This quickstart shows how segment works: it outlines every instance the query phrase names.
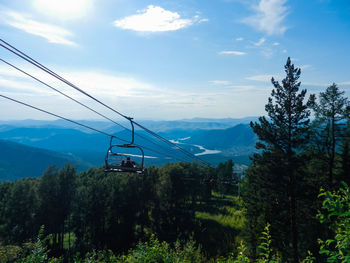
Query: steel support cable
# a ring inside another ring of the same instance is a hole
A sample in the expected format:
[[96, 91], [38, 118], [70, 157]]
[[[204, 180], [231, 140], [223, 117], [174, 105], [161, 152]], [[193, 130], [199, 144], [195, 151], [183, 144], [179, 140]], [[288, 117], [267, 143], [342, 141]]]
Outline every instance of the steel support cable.
[[[125, 115], [107, 105], [81, 89], [67, 80], [62, 77], [46, 67], [32, 58], [16, 48], [11, 45], [5, 41], [1, 39], [0, 40], [0, 41], [12, 48], [13, 50], [1, 44], [0, 45], [14, 54], [20, 57], [28, 62], [32, 64], [58, 79], [75, 89], [104, 106], [123, 117], [132, 122], [152, 135], [170, 145], [174, 146], [178, 149], [180, 150], [192, 159], [196, 159], [208, 165], [211, 165], [200, 158], [187, 151], [181, 147], [171, 142], [159, 135], [150, 130], [134, 121]], [[16, 53], [19, 52], [20, 54]]]
[[145, 127], [140, 124], [136, 122], [134, 122], [134, 124], [143, 129], [157, 138], [169, 144], [170, 145], [174, 146], [182, 152], [188, 156], [195, 159], [199, 160], [201, 162], [210, 166], [210, 164], [209, 163], [194, 155], [176, 144], [171, 142], [154, 132]]
[[[75, 124], [91, 130], [100, 133], [109, 137], [117, 138], [118, 139], [125, 142], [129, 142], [128, 141], [111, 134], [101, 131], [95, 128], [89, 126], [70, 119], [51, 112], [45, 110], [26, 103], [9, 97], [4, 95], [0, 94], [0, 97], [2, 97], [6, 99], [17, 103], [36, 110], [47, 114], [64, 120]], [[148, 147], [140, 146], [142, 145], [134, 144], [137, 146], [141, 147], [150, 151], [158, 154], [162, 156], [164, 156], [175, 159], [176, 160], [183, 161], [183, 160], [161, 153]]]
[[[62, 77], [53, 71], [49, 69], [29, 56], [24, 53], [5, 41], [0, 38], [0, 41], [9, 47], [3, 46], [5, 45], [1, 44], [0, 45], [1, 46], [9, 51], [25, 60], [30, 63], [39, 68], [58, 79], [75, 89], [79, 91], [90, 98], [104, 106], [110, 110], [125, 118], [130, 121], [131, 121], [139, 127], [143, 129], [147, 132], [170, 145], [174, 146], [180, 150], [192, 159], [196, 159], [205, 164], [210, 165], [209, 163], [196, 156], [177, 145], [173, 143], [152, 131], [140, 124], [134, 121], [130, 118], [109, 106], [91, 95], [86, 92], [67, 80]], [[19, 52], [20, 54], [16, 53]]]
[[[130, 118], [124, 115], [98, 100], [93, 97], [70, 82], [57, 74], [46, 67], [32, 58], [16, 48], [5, 41], [1, 39], [0, 40], [0, 41], [12, 48], [12, 49], [9, 48], [0, 43], [0, 47], [1, 46], [14, 54], [28, 62], [37, 67], [68, 85], [77, 90], [81, 92], [85, 95], [89, 97], [99, 103], [116, 113], [130, 121], [133, 121]], [[159, 147], [164, 148], [143, 136], [139, 135], [135, 133], [135, 134], [144, 139]], [[120, 124], [117, 124], [130, 132], [132, 131]], [[192, 158], [193, 160], [193, 156], [189, 156]]]
[[[82, 106], [88, 109], [102, 117], [125, 129], [131, 132], [131, 130], [120, 124], [111, 119], [88, 106], [82, 103], [61, 91], [55, 88], [43, 81], [30, 74], [10, 63], [0, 58], [0, 61], [12, 67], [22, 73], [33, 79], [46, 86], [64, 96], [68, 98]], [[135, 133], [135, 134], [144, 139], [152, 143], [158, 147], [164, 149], [162, 150], [168, 151], [167, 149], [155, 143], [151, 140], [141, 135], [139, 135]], [[125, 142], [129, 142], [127, 140], [123, 140], [119, 138], [120, 139]], [[163, 153], [162, 153], [162, 155], [168, 155]], [[119, 137], [113, 136], [117, 138]], [[142, 147], [146, 149], [144, 146]], [[169, 157], [171, 156], [166, 156]]]
[[1, 61], [6, 64], [17, 70], [31, 78], [35, 80], [53, 90], [66, 97], [84, 107], [92, 111], [102, 117], [125, 129], [127, 129], [127, 128], [120, 124], [116, 122], [104, 115], [96, 111], [90, 107], [82, 103], [70, 96], [48, 84], [45, 82], [30, 74], [21, 69], [10, 63], [1, 58], [0, 57], [0, 61]]
[[0, 41], [4, 43], [6, 45], [0, 44], [0, 46], [1, 46], [9, 51], [25, 60], [30, 63], [39, 68], [58, 79], [75, 89], [92, 99], [111, 110], [112, 111], [125, 118], [129, 120], [130, 120], [130, 118], [116, 110], [107, 105], [86, 92], [67, 80], [48, 68], [32, 58], [16, 48], [5, 41], [1, 39], [0, 40]]
[[[9, 100], [20, 104], [28, 107], [39, 111], [50, 115], [67, 121], [94, 131], [105, 135], [111, 137], [117, 137], [113, 135], [107, 133], [94, 128], [81, 123], [75, 121], [64, 117], [56, 114], [31, 105], [26, 103], [9, 97], [4, 95], [0, 94], [0, 97], [2, 97]], [[120, 139], [122, 138], [117, 138]]]

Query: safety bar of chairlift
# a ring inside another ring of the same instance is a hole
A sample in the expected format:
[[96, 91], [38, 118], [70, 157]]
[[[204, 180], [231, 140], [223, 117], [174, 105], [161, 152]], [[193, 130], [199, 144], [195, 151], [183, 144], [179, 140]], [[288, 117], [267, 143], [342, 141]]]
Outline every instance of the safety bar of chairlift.
[[[141, 164], [141, 168], [143, 171], [144, 167], [144, 152], [142, 148], [136, 145], [131, 145], [126, 144], [122, 145], [110, 145], [110, 146], [107, 152], [105, 159], [105, 163], [108, 164], [109, 157], [108, 159], [109, 153], [112, 153], [111, 149], [114, 147], [125, 148], [137, 148], [141, 151], [142, 157], [141, 156], [142, 161]], [[120, 154], [123, 155], [127, 156], [129, 154]]]

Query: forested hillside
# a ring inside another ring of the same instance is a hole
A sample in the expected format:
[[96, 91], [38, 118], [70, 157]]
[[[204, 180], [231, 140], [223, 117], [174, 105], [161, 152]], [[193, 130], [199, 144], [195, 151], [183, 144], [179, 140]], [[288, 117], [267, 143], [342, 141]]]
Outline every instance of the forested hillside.
[[79, 160], [76, 157], [63, 154], [56, 152], [27, 146], [9, 141], [0, 140], [0, 183], [7, 180], [12, 181], [27, 177], [36, 177], [41, 176], [48, 166], [55, 164], [59, 167], [63, 166], [64, 164], [71, 163], [78, 166], [82, 171], [92, 166]]
[[[207, 251], [208, 257], [230, 252], [236, 243], [235, 239], [241, 230], [244, 218], [238, 200], [232, 196], [238, 194], [237, 177], [232, 174], [233, 162], [227, 162], [215, 168], [201, 167], [195, 164], [181, 163], [148, 168], [144, 175], [106, 173], [101, 169], [93, 169], [77, 174], [75, 169], [69, 165], [62, 168], [50, 167], [41, 178], [24, 179], [11, 183], [0, 183], [0, 212], [1, 239], [4, 244], [20, 244], [25, 241], [34, 240], [41, 226], [45, 226], [44, 233], [52, 241], [48, 244], [52, 255], [60, 255], [67, 252], [78, 251], [83, 254], [94, 249], [101, 250], [107, 248], [119, 253], [127, 251], [141, 240], [146, 241], [153, 234], [163, 241], [174, 242], [178, 240], [182, 242], [193, 238]], [[212, 218], [216, 213], [218, 216], [228, 214], [234, 217]], [[234, 243], [219, 241], [223, 235]], [[229, 185], [220, 182], [233, 181]]]

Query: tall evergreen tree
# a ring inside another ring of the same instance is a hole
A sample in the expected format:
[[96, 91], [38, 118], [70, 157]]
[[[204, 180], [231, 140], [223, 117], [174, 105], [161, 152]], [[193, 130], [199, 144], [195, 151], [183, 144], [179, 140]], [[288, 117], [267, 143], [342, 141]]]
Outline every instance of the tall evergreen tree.
[[46, 232], [53, 235], [53, 240], [52, 245], [55, 250], [63, 250], [63, 240], [65, 229], [64, 230], [65, 223], [68, 219], [69, 215], [71, 212], [71, 204], [75, 188], [75, 176], [76, 170], [71, 165], [67, 164], [59, 170], [54, 166], [49, 167], [44, 173], [40, 180], [38, 191], [40, 205], [39, 214], [39, 220], [41, 225], [45, 225]]
[[[297, 209], [297, 189], [299, 185], [300, 168], [302, 161], [300, 157], [300, 153], [304, 145], [308, 139], [308, 135], [310, 110], [308, 109], [312, 104], [314, 100], [314, 96], [310, 96], [309, 100], [305, 103], [306, 90], [299, 91], [300, 85], [299, 79], [301, 72], [299, 68], [295, 68], [289, 57], [285, 66], [286, 77], [282, 81], [282, 85], [273, 78], [271, 80], [274, 87], [269, 98], [265, 109], [268, 115], [269, 119], [265, 117], [260, 117], [259, 122], [251, 123], [252, 130], [258, 135], [259, 141], [256, 147], [263, 150], [262, 156], [267, 155], [279, 156], [279, 158], [273, 158], [274, 162], [270, 166], [270, 170], [280, 173], [280, 180], [285, 180], [286, 183], [279, 186], [279, 181], [275, 182], [271, 181], [271, 187], [269, 191], [280, 192], [276, 197], [278, 203], [281, 194], [288, 195], [280, 199], [288, 201], [288, 211], [289, 231], [290, 235], [289, 242], [292, 248], [291, 257], [291, 261], [296, 263], [299, 259], [298, 246]], [[272, 180], [279, 180], [275, 176]], [[287, 187], [284, 189], [279, 187]], [[270, 176], [266, 174], [263, 176]]]
[[38, 202], [37, 193], [37, 179], [27, 178], [12, 183], [7, 194], [4, 206], [3, 217], [5, 222], [2, 228], [5, 234], [5, 242], [9, 242], [11, 244], [19, 244], [35, 236], [39, 228], [37, 221]]
[[341, 182], [343, 181], [350, 185], [350, 105], [346, 108], [345, 116], [347, 120], [346, 123], [346, 127], [343, 136], [341, 150], [341, 167], [340, 172], [338, 176], [338, 181]]
[[316, 119], [314, 122], [315, 130], [315, 134], [318, 140], [318, 144], [321, 146], [320, 150], [325, 157], [327, 165], [329, 186], [332, 186], [334, 182], [334, 172], [336, 164], [336, 152], [339, 147], [344, 135], [345, 129], [345, 117], [347, 109], [349, 105], [348, 99], [344, 95], [345, 91], [340, 91], [336, 84], [334, 83], [325, 90], [327, 91], [319, 93], [319, 102], [314, 104], [313, 108], [315, 112]]

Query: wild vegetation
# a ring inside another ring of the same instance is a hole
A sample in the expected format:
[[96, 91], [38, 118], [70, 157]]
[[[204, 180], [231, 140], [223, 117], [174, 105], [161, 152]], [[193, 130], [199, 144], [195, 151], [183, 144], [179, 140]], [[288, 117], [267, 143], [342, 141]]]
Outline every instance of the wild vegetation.
[[167, 164], [161, 167], [149, 167], [144, 175], [128, 174], [105, 174], [102, 168], [77, 173], [74, 167], [67, 165], [61, 169], [49, 167], [41, 178], [30, 178], [0, 184], [0, 261], [6, 262], [260, 262], [350, 262], [350, 148], [350, 103], [335, 83], [318, 95], [307, 95], [307, 90], [300, 90], [299, 78], [301, 73], [288, 58], [285, 68], [286, 76], [280, 83], [272, 79], [273, 90], [266, 106], [267, 117], [263, 117], [250, 125], [260, 141], [256, 144], [259, 152], [252, 157], [252, 162], [241, 182], [233, 172], [233, 162], [220, 163], [216, 168], [187, 163]]

